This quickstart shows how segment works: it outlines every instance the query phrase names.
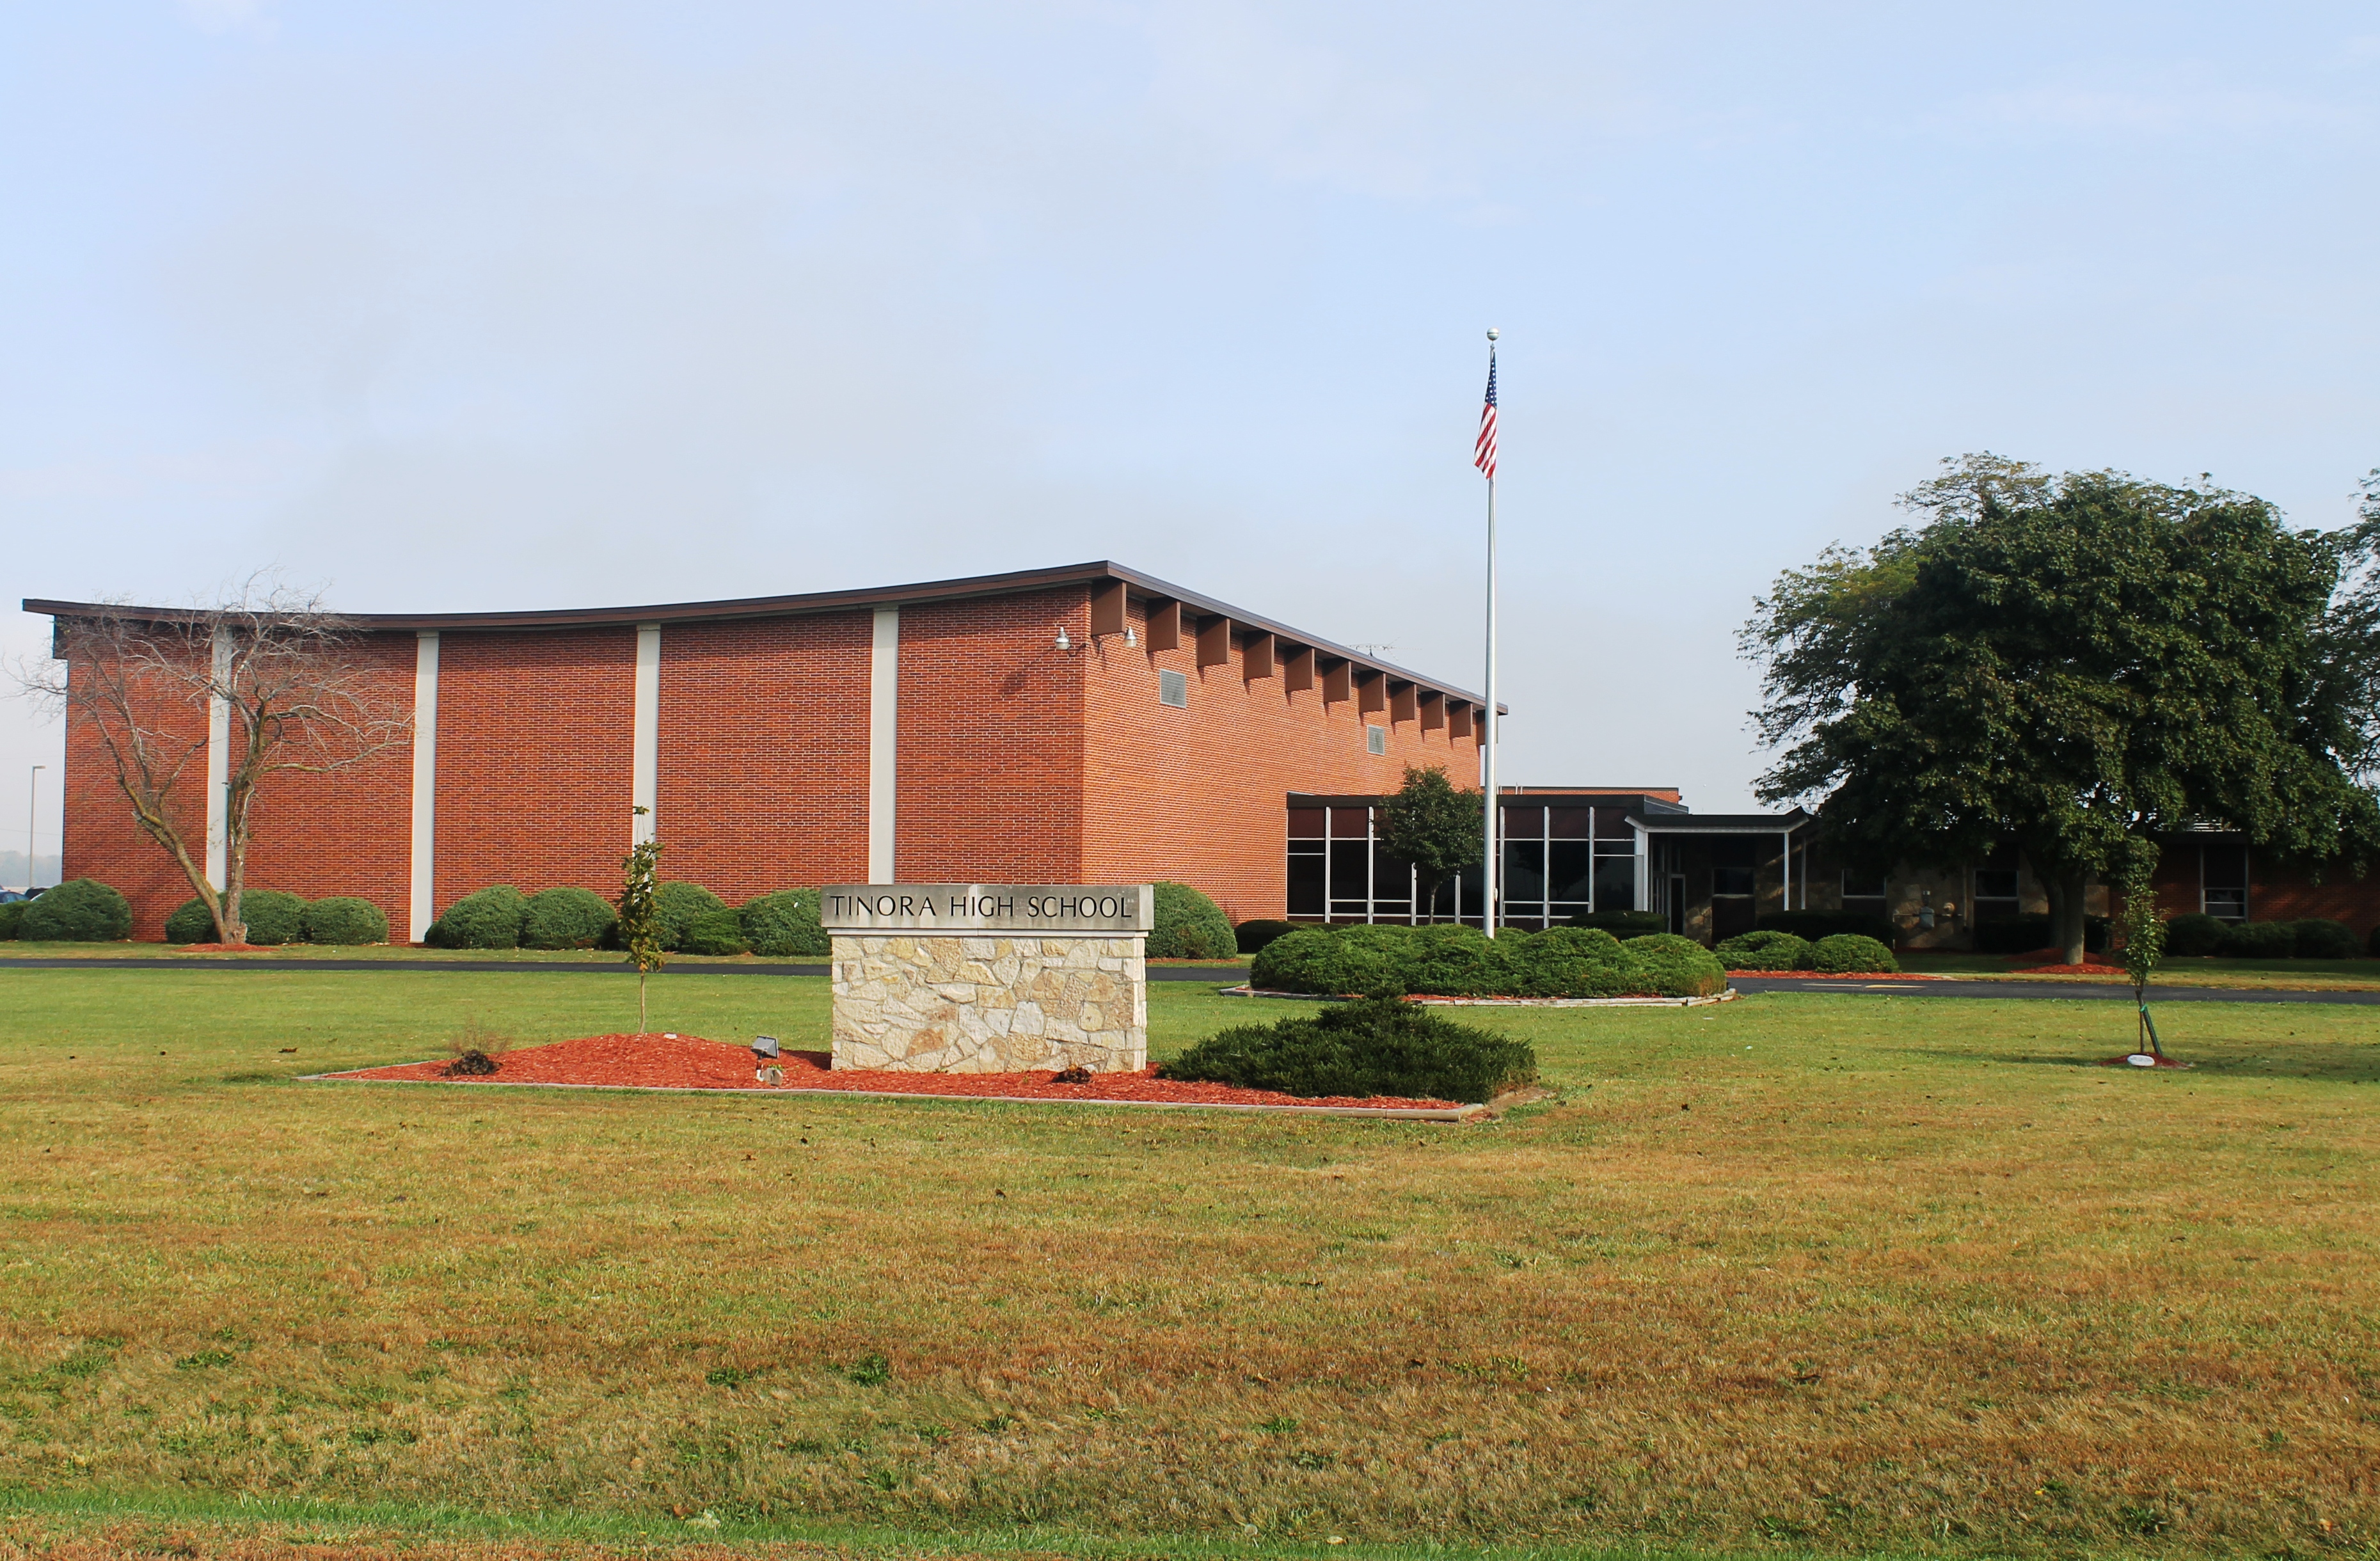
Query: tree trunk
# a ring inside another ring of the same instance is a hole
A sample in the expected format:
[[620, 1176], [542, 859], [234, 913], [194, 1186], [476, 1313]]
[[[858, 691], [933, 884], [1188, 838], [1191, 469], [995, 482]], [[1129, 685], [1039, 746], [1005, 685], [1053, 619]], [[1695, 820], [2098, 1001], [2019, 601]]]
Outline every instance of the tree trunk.
[[2043, 878], [2048, 900], [2053, 945], [2058, 949], [2062, 963], [2082, 964], [2085, 958], [2085, 899], [2087, 874], [2079, 867], [2043, 872]]

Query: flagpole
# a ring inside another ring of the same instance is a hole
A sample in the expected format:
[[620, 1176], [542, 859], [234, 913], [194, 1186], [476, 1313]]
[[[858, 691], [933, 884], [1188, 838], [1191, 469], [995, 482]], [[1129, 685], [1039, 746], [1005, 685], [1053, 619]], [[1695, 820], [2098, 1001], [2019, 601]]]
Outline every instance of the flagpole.
[[[1484, 824], [1483, 932], [1492, 939], [1497, 931], [1500, 874], [1499, 820], [1497, 648], [1498, 599], [1496, 479], [1492, 454], [1487, 469], [1487, 560], [1485, 668]], [[1490, 393], [1492, 397], [1499, 330], [1492, 328], [1486, 332], [1490, 348]]]

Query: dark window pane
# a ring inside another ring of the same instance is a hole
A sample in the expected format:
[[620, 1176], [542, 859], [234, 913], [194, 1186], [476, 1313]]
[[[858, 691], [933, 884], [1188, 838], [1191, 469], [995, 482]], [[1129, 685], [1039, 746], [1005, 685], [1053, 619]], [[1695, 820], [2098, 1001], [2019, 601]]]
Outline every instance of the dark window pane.
[[1548, 833], [1555, 839], [1582, 839], [1590, 837], [1596, 811], [1588, 808], [1555, 807], [1548, 809]]
[[1973, 893], [1978, 900], [1991, 899], [2012, 900], [2018, 899], [2018, 874], [2013, 868], [1980, 868], [1975, 871]]
[[1635, 859], [1631, 856], [1604, 856], [1597, 860], [1594, 877], [1594, 902], [1597, 912], [1633, 909], [1635, 904]]
[[1840, 892], [1846, 901], [1855, 898], [1884, 898], [1887, 893], [1886, 877], [1881, 874], [1868, 875], [1847, 869], [1840, 874]]
[[1334, 841], [1330, 843], [1329, 859], [1330, 874], [1330, 893], [1334, 902], [1368, 901], [1370, 894], [1367, 871], [1371, 849], [1366, 841]]
[[1292, 854], [1288, 862], [1287, 911], [1292, 916], [1322, 915], [1325, 904], [1325, 858], [1318, 853]]
[[1713, 895], [1749, 896], [1754, 892], [1754, 870], [1749, 866], [1715, 865], [1713, 869], [1713, 883], [1712, 891]]
[[1627, 809], [1614, 805], [1596, 808], [1596, 834], [1598, 838], [1609, 839], [1633, 840], [1633, 831], [1626, 822]]
[[1560, 841], [1549, 845], [1548, 877], [1548, 898], [1559, 901], [1585, 902], [1591, 895], [1591, 863], [1589, 843], [1583, 841]]
[[1386, 853], [1376, 851], [1374, 861], [1374, 898], [1376, 909], [1382, 914], [1408, 914], [1411, 907], [1413, 892], [1413, 878], [1410, 865], [1389, 857]]
[[1506, 901], [1536, 902], [1544, 898], [1544, 845], [1541, 841], [1508, 841], [1505, 850], [1503, 897]]
[[2209, 890], [2219, 889], [2245, 890], [2249, 883], [2246, 848], [2238, 846], [2203, 846], [2202, 851], [2203, 882]]
[[1368, 837], [1368, 807], [1336, 807], [1329, 810], [1330, 817], [1330, 835], [1333, 840], [1363, 840]]
[[1325, 835], [1327, 810], [1319, 808], [1293, 808], [1289, 810], [1288, 836], [1292, 839], [1319, 839]]
[[1539, 806], [1508, 806], [1502, 809], [1502, 826], [1505, 838], [1509, 840], [1541, 839], [1543, 834], [1545, 808]]

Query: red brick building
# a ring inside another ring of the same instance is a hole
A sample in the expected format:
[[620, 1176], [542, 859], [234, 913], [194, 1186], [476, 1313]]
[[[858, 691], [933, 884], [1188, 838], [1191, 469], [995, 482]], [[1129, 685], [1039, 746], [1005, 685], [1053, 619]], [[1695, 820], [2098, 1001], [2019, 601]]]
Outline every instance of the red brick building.
[[[589, 611], [362, 616], [359, 655], [415, 720], [411, 745], [330, 775], [276, 775], [258, 801], [247, 881], [303, 895], [359, 894], [386, 911], [395, 937], [419, 938], [437, 913], [482, 886], [609, 888], [644, 817], [665, 843], [664, 876], [701, 883], [734, 903], [767, 890], [839, 881], [1186, 881], [1208, 892], [1234, 920], [1283, 914], [1290, 794], [1379, 794], [1396, 790], [1407, 764], [1444, 766], [1459, 784], [1476, 785], [1481, 702], [1476, 695], [1112, 563], [856, 591]], [[91, 732], [70, 717], [67, 734], [64, 873], [114, 883], [133, 902], [136, 937], [153, 938], [190, 890], [168, 855], [137, 830]], [[182, 787], [191, 839], [207, 833], [208, 786]], [[209, 745], [205, 711], [178, 711], [194, 753]], [[25, 608], [67, 621], [97, 607], [35, 599]]]

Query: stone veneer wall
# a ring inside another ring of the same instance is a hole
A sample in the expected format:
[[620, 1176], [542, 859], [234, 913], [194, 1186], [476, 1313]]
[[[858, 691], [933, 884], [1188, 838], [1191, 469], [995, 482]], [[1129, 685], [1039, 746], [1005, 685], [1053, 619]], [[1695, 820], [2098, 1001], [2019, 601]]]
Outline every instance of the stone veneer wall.
[[1096, 1071], [1135, 1071], [1147, 1064], [1146, 936], [1098, 933], [1075, 937], [938, 936], [836, 932], [832, 937], [832, 1067], [917, 1071], [998, 1072], [1081, 1065]]

